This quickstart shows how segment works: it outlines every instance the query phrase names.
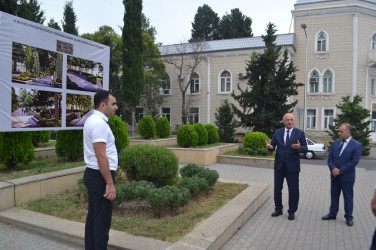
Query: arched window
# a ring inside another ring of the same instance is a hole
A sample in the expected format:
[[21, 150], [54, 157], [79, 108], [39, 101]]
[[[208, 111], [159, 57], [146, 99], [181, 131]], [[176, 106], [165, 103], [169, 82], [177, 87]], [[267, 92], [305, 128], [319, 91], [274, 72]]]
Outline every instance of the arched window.
[[309, 82], [309, 92], [314, 93], [320, 92], [319, 91], [319, 75], [318, 71], [315, 70], [314, 69], [310, 75]]
[[317, 33], [316, 38], [316, 51], [319, 52], [324, 52], [328, 51], [328, 36], [326, 32], [322, 31], [321, 31]]
[[221, 73], [220, 77], [219, 92], [222, 93], [230, 93], [232, 90], [231, 77], [231, 73], [230, 75], [229, 71], [226, 70]]
[[190, 93], [199, 93], [200, 91], [200, 82], [199, 75], [195, 72], [191, 74], [190, 89]]
[[376, 32], [372, 35], [371, 40], [371, 49], [374, 50], [376, 49]]
[[323, 78], [323, 92], [325, 93], [329, 93], [333, 92], [333, 74], [331, 70], [327, 69], [324, 73]]

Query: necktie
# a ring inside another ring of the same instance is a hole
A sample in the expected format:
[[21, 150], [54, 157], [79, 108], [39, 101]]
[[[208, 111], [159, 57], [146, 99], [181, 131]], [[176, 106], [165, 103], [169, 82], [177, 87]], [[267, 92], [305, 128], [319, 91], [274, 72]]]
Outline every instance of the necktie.
[[286, 146], [289, 140], [289, 130], [286, 131], [286, 137], [285, 144]]
[[339, 155], [341, 155], [341, 152], [345, 142], [347, 141], [343, 140], [342, 141], [339, 148]]

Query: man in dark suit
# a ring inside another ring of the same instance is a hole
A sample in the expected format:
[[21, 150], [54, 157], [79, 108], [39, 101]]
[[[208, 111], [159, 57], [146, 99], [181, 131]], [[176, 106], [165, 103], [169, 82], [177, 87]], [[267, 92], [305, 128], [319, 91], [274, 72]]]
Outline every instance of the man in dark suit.
[[322, 217], [322, 220], [328, 220], [335, 219], [338, 212], [339, 202], [339, 198], [342, 190], [344, 199], [344, 204], [346, 223], [349, 227], [353, 225], [353, 218], [352, 214], [353, 210], [353, 188], [355, 180], [355, 167], [358, 163], [360, 159], [362, 151], [362, 144], [351, 137], [351, 125], [347, 123], [342, 123], [339, 127], [338, 135], [340, 139], [333, 142], [330, 151], [327, 162], [331, 173], [331, 204], [329, 212], [327, 215]]
[[298, 209], [299, 195], [299, 183], [300, 161], [300, 152], [307, 153], [307, 145], [304, 132], [294, 127], [294, 114], [288, 113], [283, 116], [283, 122], [286, 128], [277, 129], [273, 135], [271, 143], [266, 141], [267, 148], [270, 150], [276, 150], [274, 169], [274, 196], [275, 210], [272, 214], [273, 218], [283, 214], [282, 193], [284, 178], [286, 178], [289, 192], [289, 205], [288, 214], [289, 212], [288, 220], [295, 220], [295, 213]]

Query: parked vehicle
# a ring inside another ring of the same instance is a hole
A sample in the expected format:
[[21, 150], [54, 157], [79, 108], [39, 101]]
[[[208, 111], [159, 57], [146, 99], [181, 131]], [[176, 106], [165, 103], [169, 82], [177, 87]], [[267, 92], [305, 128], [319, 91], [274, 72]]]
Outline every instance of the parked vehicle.
[[326, 156], [328, 152], [328, 146], [322, 143], [317, 143], [312, 140], [313, 139], [306, 138], [308, 150], [304, 155], [306, 159], [311, 159], [315, 157], [326, 157]]

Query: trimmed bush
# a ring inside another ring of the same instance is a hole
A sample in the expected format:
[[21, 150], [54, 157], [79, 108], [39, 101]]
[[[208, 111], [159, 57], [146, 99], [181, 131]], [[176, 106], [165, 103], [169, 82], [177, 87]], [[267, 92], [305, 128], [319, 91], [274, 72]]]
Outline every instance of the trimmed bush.
[[0, 134], [0, 162], [4, 164], [8, 168], [6, 169], [11, 169], [15, 167], [19, 163], [24, 162], [22, 163], [27, 163], [33, 160], [35, 156], [34, 153], [34, 148], [32, 143], [31, 134], [30, 132], [4, 132]]
[[154, 183], [157, 187], [172, 184], [176, 181], [178, 170], [178, 159], [173, 152], [164, 147], [148, 145], [137, 145], [132, 147], [126, 147], [120, 154], [120, 166], [126, 173], [129, 180], [137, 181], [144, 180]]
[[83, 158], [83, 130], [59, 130], [61, 131], [57, 131], [55, 149], [57, 156], [65, 160], [70, 161], [82, 160]]
[[208, 132], [204, 126], [200, 123], [195, 123], [193, 126], [195, 130], [198, 135], [198, 144], [196, 145], [206, 145], [208, 141]]
[[250, 132], [246, 134], [243, 141], [244, 148], [250, 148], [253, 150], [257, 150], [262, 148], [266, 148], [266, 140], [268, 141], [269, 139], [265, 133], [261, 132]]
[[213, 144], [219, 142], [219, 136], [218, 129], [212, 124], [207, 124], [203, 126], [206, 128], [206, 129], [208, 133], [208, 142], [206, 143], [210, 144]]
[[138, 126], [139, 133], [144, 139], [154, 138], [156, 131], [155, 123], [154, 120], [151, 115], [146, 115], [139, 121]]
[[156, 135], [162, 138], [166, 138], [170, 136], [170, 123], [166, 117], [160, 117], [156, 119]]
[[37, 146], [41, 143], [47, 143], [49, 141], [50, 137], [50, 131], [46, 130], [47, 131], [33, 131], [29, 133], [31, 133], [31, 137], [33, 145], [33, 146]]
[[187, 147], [196, 146], [198, 143], [198, 135], [192, 125], [186, 124], [187, 125], [182, 125], [179, 129], [177, 135], [177, 142], [179, 146], [183, 147]]
[[115, 138], [115, 142], [117, 151], [119, 153], [127, 146], [129, 145], [129, 141], [128, 134], [125, 122], [118, 116], [116, 115], [112, 116], [111, 116], [108, 121]]
[[208, 168], [197, 166], [199, 165], [193, 164], [188, 164], [180, 169], [179, 171], [182, 177], [198, 177], [205, 178], [208, 182], [209, 186], [213, 186], [217, 181], [219, 177], [219, 175], [217, 171], [208, 169]]
[[152, 182], [142, 181], [130, 181], [132, 182], [127, 182], [124, 184], [116, 188], [117, 196], [116, 200], [114, 201], [114, 205], [117, 206], [121, 204], [122, 202], [127, 201], [131, 201], [136, 199], [140, 199], [141, 200], [146, 199], [151, 191], [155, 189], [155, 187]]
[[167, 197], [166, 192], [162, 189], [153, 189], [155, 190], [151, 190], [151, 191], [147, 199], [147, 200], [151, 207], [152, 211], [156, 216], [160, 217], [164, 208], [168, 206], [169, 202], [169, 198]]

